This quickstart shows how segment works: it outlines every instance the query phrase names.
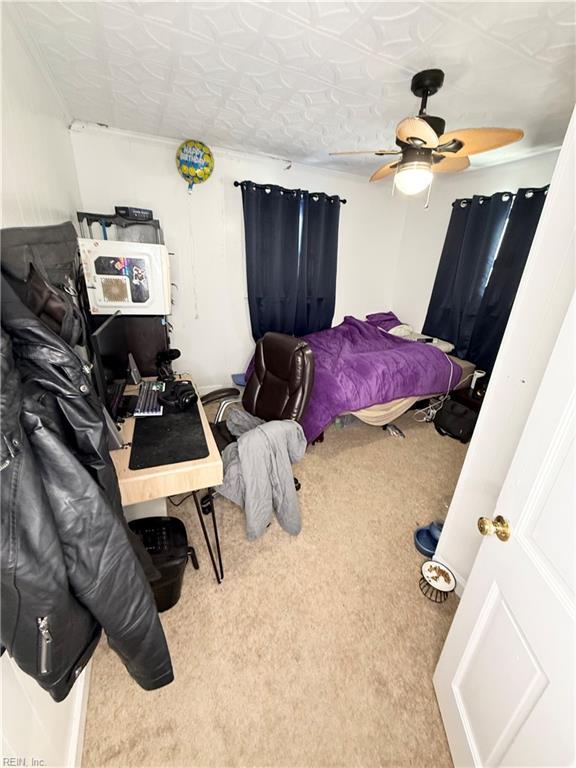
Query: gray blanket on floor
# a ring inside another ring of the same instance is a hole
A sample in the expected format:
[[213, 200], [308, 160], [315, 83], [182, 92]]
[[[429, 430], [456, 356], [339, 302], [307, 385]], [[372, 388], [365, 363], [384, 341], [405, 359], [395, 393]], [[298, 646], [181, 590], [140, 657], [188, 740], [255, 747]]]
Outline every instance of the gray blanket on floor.
[[227, 427], [238, 440], [224, 449], [222, 456], [224, 467], [224, 483], [215, 490], [245, 510], [247, 539], [253, 540], [261, 536], [275, 515], [282, 528], [292, 535], [297, 535], [301, 529], [300, 510], [294, 483], [291, 465], [303, 458], [307, 443], [303, 430], [298, 423], [289, 420], [265, 422], [238, 409], [233, 409], [227, 419]]

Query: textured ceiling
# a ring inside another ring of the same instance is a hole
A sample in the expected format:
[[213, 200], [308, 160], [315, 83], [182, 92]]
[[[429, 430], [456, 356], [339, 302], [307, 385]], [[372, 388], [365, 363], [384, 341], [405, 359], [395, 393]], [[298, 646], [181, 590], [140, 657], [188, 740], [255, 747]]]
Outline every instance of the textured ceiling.
[[429, 102], [429, 113], [445, 117], [448, 129], [485, 126], [522, 127], [527, 135], [521, 143], [489, 153], [480, 162], [501, 162], [561, 144], [574, 102], [575, 74], [575, 5], [571, 2], [424, 2], [291, 2], [211, 2], [40, 2], [13, 6], [73, 119], [103, 123], [123, 129], [177, 138], [199, 138], [210, 144], [366, 173], [374, 158], [339, 160], [327, 157], [329, 151], [394, 146], [394, 126], [402, 118], [417, 111], [417, 101], [410, 91], [411, 76], [420, 69], [438, 66], [446, 71], [445, 87]]

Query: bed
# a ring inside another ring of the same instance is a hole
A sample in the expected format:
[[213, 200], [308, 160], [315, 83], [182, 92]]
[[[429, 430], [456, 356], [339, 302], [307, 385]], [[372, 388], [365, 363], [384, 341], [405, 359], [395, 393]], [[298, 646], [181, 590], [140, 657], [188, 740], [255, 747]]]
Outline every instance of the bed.
[[338, 416], [350, 413], [369, 424], [381, 426], [391, 423], [420, 400], [447, 393], [461, 386], [467, 386], [474, 369], [473, 365], [448, 354], [436, 344], [423, 343], [392, 331], [402, 324], [392, 312], [372, 314], [363, 321], [348, 315], [340, 325], [304, 337], [313, 351], [315, 362], [315, 380], [310, 399], [302, 424], [309, 442], [315, 441]]
[[[386, 403], [378, 404], [350, 412], [365, 423], [376, 426], [381, 426], [389, 424], [399, 417], [419, 401], [421, 400], [439, 396], [445, 394], [445, 392], [437, 392], [422, 396], [417, 396], [401, 398]], [[470, 385], [471, 377], [475, 370], [475, 365], [449, 354], [449, 359], [462, 369], [460, 380], [453, 390], [465, 388]]]

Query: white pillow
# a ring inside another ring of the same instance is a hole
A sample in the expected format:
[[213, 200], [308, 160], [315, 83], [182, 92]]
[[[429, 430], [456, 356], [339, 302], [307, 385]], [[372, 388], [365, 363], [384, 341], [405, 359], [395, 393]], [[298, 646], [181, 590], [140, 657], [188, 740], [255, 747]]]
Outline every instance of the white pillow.
[[[422, 334], [415, 332], [410, 324], [401, 324], [396, 326], [388, 331], [390, 334], [413, 341], [417, 341], [423, 338], [429, 338]], [[454, 349], [454, 345], [450, 342], [435, 338], [432, 345], [438, 348], [442, 351], [448, 354]]]
[[405, 338], [411, 338], [414, 333], [413, 327], [408, 324], [401, 324], [392, 328], [387, 332], [393, 335]]

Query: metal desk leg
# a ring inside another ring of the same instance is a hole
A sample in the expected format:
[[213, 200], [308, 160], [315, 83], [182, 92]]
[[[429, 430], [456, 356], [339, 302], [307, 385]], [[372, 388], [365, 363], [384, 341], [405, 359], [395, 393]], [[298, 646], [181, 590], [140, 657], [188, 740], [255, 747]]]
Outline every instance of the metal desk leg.
[[215, 507], [213, 499], [215, 494], [212, 488], [209, 488], [206, 495], [201, 499], [200, 504], [202, 511], [204, 515], [211, 515], [215, 541], [218, 558], [218, 562], [220, 571], [220, 579], [224, 578], [223, 564], [220, 546], [219, 536], [215, 511]]
[[[216, 518], [214, 505], [210, 488], [202, 499], [199, 498], [198, 492], [193, 493], [196, 508], [205, 541], [217, 582], [220, 584], [224, 576], [223, 565]], [[216, 561], [204, 519], [204, 515], [211, 515], [217, 554], [218, 558], [218, 566]]]

